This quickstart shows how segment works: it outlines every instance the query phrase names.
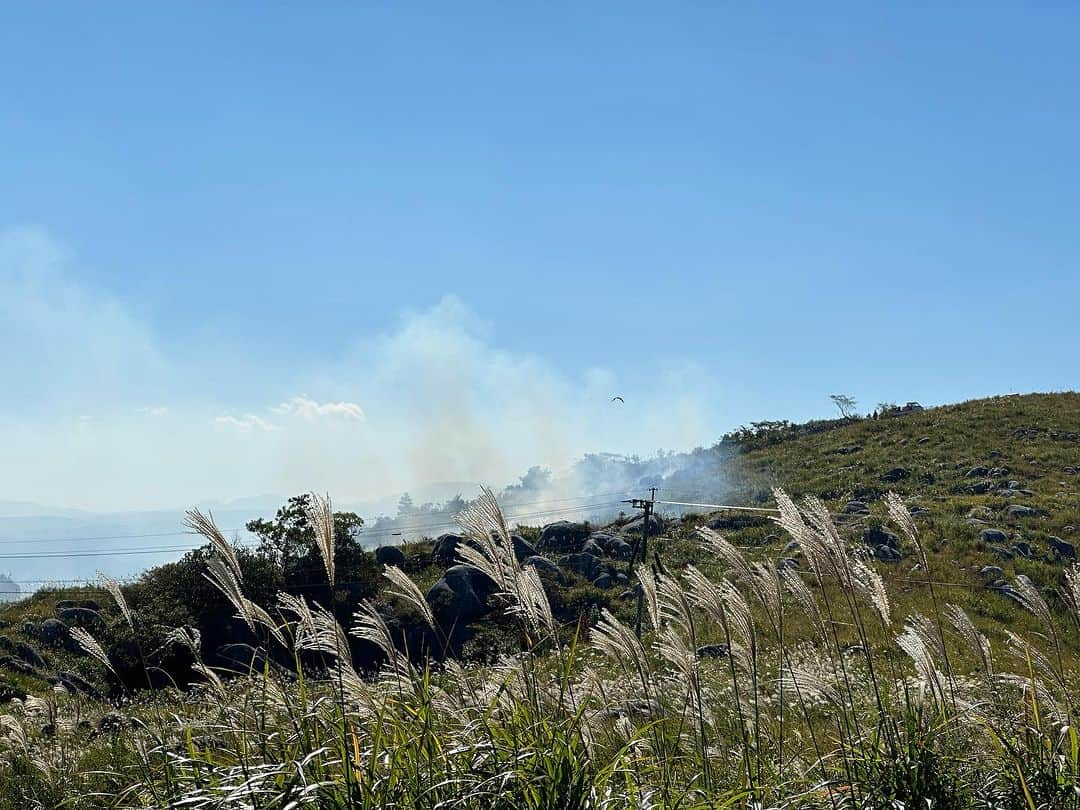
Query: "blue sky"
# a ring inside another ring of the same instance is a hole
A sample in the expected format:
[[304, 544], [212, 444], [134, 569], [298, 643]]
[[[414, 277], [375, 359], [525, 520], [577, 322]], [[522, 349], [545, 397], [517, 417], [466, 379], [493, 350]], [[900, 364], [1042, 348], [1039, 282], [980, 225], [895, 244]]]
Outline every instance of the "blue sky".
[[[0, 373], [0, 434], [11, 459], [0, 479], [5, 497], [92, 508], [136, 508], [318, 487], [357, 497], [433, 480], [507, 480], [536, 460], [558, 467], [588, 449], [639, 451], [706, 444], [742, 421], [825, 416], [830, 392], [849, 392], [868, 408], [883, 400], [943, 402], [1002, 392], [1076, 388], [1080, 340], [1078, 39], [1080, 9], [1043, 4], [870, 7], [865, 4], [434, 4], [56, 3], [9, 6], [0, 32]], [[608, 407], [615, 392], [628, 399], [625, 411]]]

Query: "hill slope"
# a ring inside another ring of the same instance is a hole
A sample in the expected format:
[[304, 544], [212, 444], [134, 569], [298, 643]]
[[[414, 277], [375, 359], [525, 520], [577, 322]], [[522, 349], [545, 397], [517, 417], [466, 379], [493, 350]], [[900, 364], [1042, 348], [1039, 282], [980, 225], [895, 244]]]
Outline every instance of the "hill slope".
[[[0, 807], [131, 792], [133, 804], [160, 803], [158, 792], [186, 802], [199, 793], [223, 797], [254, 771], [275, 800], [296, 796], [309, 776], [328, 792], [325, 806], [347, 806], [359, 785], [372, 792], [370, 806], [430, 804], [432, 795], [463, 795], [458, 782], [491, 756], [505, 757], [500, 793], [508, 806], [559, 806], [573, 783], [628, 798], [644, 787], [665, 797], [661, 806], [737, 806], [745, 779], [766, 803], [800, 792], [806, 808], [831, 806], [817, 770], [838, 787], [876, 796], [873, 808], [935, 796], [934, 807], [1024, 807], [1015, 801], [1034, 791], [1046, 807], [1071, 807], [1080, 783], [1079, 737], [1043, 762], [1043, 754], [1066, 741], [1080, 661], [1080, 609], [1061, 600], [1080, 510], [1080, 395], [1060, 394], [994, 398], [890, 418], [754, 426], [699, 454], [725, 463], [722, 474], [743, 504], [760, 510], [668, 515], [649, 539], [649, 566], [630, 571], [619, 550], [634, 540], [635, 522], [520, 527], [513, 553], [547, 555], [538, 571], [547, 597], [517, 611], [500, 610], [455, 560], [454, 538], [408, 545], [390, 554], [420, 589], [410, 605], [410, 586], [388, 587], [377, 559], [357, 545], [338, 547], [334, 588], [295, 508], [277, 536], [305, 555], [293, 571], [262, 551], [236, 550], [245, 595], [228, 601], [206, 581], [208, 551], [153, 570], [123, 591], [131, 612], [123, 613], [104, 589], [47, 590], [0, 609], [0, 700], [13, 706], [0, 724]], [[824, 499], [839, 528], [799, 534], [808, 545], [832, 535], [844, 574], [830, 575], [773, 523], [771, 488]], [[150, 693], [139, 685], [200, 682], [190, 666], [199, 647], [206, 663], [268, 673], [188, 690]], [[403, 660], [423, 648], [437, 658], [441, 644], [468, 664], [413, 671]], [[941, 628], [960, 607], [988, 639], [986, 646]], [[890, 490], [905, 494], [915, 523], [888, 522], [882, 499]], [[382, 684], [354, 672], [391, 657], [398, 672]], [[281, 589], [332, 608], [315, 612], [273, 599]], [[784, 716], [793, 687], [814, 690], [816, 698]], [[707, 524], [740, 551], [702, 542], [697, 529]], [[330, 655], [347, 657], [349, 677], [325, 678]], [[270, 632], [260, 623], [253, 602], [286, 620]], [[753, 701], [757, 740], [750, 740], [739, 697]], [[92, 649], [69, 630], [88, 628], [105, 649]], [[982, 731], [993, 723], [1009, 744], [995, 749]], [[333, 632], [331, 617], [362, 632], [344, 640]], [[975, 804], [974, 785], [1008, 801]], [[523, 804], [515, 786], [551, 797]], [[961, 725], [977, 706], [994, 706], [975, 724]], [[1033, 696], [1024, 687], [1033, 665], [1041, 678]], [[420, 625], [425, 603], [436, 615], [429, 632]], [[455, 588], [466, 580], [476, 601], [469, 605]], [[989, 653], [1011, 673], [995, 680]], [[343, 755], [310, 748], [328, 738]], [[299, 685], [288, 667], [300, 663], [306, 676]], [[634, 784], [606, 780], [633, 771]], [[294, 780], [313, 761], [320, 772]], [[495, 523], [482, 523], [474, 536], [484, 538]], [[641, 645], [632, 637], [634, 624], [644, 625]], [[521, 573], [508, 550], [502, 563]], [[875, 736], [851, 735], [863, 723]], [[44, 700], [18, 702], [28, 692]]]

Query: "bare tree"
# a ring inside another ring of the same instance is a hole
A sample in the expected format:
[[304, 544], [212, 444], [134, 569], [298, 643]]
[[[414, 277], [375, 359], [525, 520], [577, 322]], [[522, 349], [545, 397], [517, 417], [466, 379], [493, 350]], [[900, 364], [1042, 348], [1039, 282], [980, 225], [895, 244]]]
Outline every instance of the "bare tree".
[[856, 401], [853, 397], [843, 394], [834, 394], [829, 397], [837, 407], [843, 419], [851, 418], [855, 415]]

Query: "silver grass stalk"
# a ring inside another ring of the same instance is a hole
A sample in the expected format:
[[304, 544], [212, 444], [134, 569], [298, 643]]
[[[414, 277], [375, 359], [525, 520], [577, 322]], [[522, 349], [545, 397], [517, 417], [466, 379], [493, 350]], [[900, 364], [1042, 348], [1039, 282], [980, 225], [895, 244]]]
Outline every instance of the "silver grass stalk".
[[847, 547], [837, 530], [831, 515], [823, 501], [815, 496], [807, 496], [803, 502], [802, 512], [806, 522], [823, 545], [827, 555], [837, 569], [838, 575], [848, 557]]
[[779, 683], [785, 689], [796, 693], [803, 699], [823, 699], [838, 707], [844, 705], [840, 692], [835, 683], [827, 680], [818, 673], [803, 667], [791, 666], [788, 671], [779, 678]]
[[134, 627], [133, 615], [123, 594], [120, 584], [114, 579], [99, 571], [97, 574], [98, 581], [101, 587], [108, 592], [116, 604], [126, 622], [133, 631]]
[[354, 624], [349, 632], [355, 637], [370, 642], [382, 650], [391, 661], [396, 661], [398, 657], [398, 652], [394, 644], [388, 628], [384, 620], [370, 601], [362, 600], [359, 604], [354, 614]]
[[53, 717], [55, 713], [55, 705], [50, 701], [34, 695], [28, 695], [25, 701], [24, 706], [26, 713], [33, 716]]
[[923, 546], [920, 540], [918, 528], [901, 496], [894, 492], [890, 491], [885, 496], [886, 509], [891, 520], [899, 527], [906, 538], [915, 548], [919, 556], [920, 562], [923, 566], [924, 571], [929, 571], [928, 560]]
[[1015, 580], [1014, 589], [1018, 603], [1038, 618], [1047, 629], [1051, 628], [1054, 622], [1050, 609], [1038, 590], [1026, 575], [1018, 575]]
[[1044, 677], [1057, 681], [1060, 679], [1049, 659], [1042, 653], [1040, 649], [1008, 628], [1005, 632], [1007, 639], [1007, 647], [1010, 653], [1020, 661], [1032, 667]]
[[389, 594], [400, 599], [414, 608], [424, 619], [430, 628], [435, 628], [435, 620], [429, 604], [415, 582], [399, 568], [393, 565], [389, 565], [384, 568], [384, 575], [391, 583], [392, 587], [387, 590]]
[[213, 557], [207, 561], [207, 570], [203, 576], [215, 586], [231, 603], [239, 616], [245, 620], [251, 630], [255, 630], [254, 621], [247, 613], [244, 596], [235, 570], [222, 558]]
[[533, 565], [518, 569], [515, 581], [515, 588], [518, 604], [522, 613], [532, 628], [538, 635], [544, 633], [554, 635], [556, 630], [554, 618], [548, 597], [541, 581], [538, 570]]
[[309, 502], [306, 512], [307, 521], [313, 528], [317, 548], [323, 561], [328, 581], [332, 588], [335, 580], [335, 542], [334, 517], [331, 499], [328, 494], [322, 495], [312, 492], [309, 496]]
[[226, 539], [214, 522], [212, 514], [204, 514], [197, 507], [186, 512], [185, 524], [188, 528], [204, 537], [211, 545], [215, 552], [225, 560], [237, 582], [243, 582], [242, 572], [239, 561], [234, 548]]
[[185, 626], [173, 628], [167, 633], [161, 645], [154, 653], [156, 655], [174, 645], [181, 646], [197, 658], [201, 655], [201, 632], [196, 628]]
[[676, 627], [683, 637], [689, 641], [693, 633], [693, 619], [691, 603], [686, 593], [677, 580], [672, 577], [664, 577], [657, 584], [658, 605], [662, 623]]
[[863, 561], [858, 559], [852, 559], [850, 563], [850, 570], [852, 581], [856, 587], [870, 603], [879, 616], [883, 624], [887, 626], [891, 624], [889, 599], [882, 577], [873, 569]]
[[1056, 725], [1063, 726], [1069, 722], [1069, 712], [1061, 704], [1055, 695], [1042, 679], [1036, 677], [1022, 676], [1010, 673], [1001, 673], [995, 678], [999, 682], [1017, 688], [1025, 695], [1025, 703], [1029, 703], [1032, 696], [1038, 701], [1039, 713]]
[[496, 585], [499, 594], [509, 601], [509, 612], [520, 617], [532, 635], [554, 634], [554, 621], [549, 601], [534, 568], [522, 568], [514, 554], [513, 541], [501, 509], [493, 492], [488, 487], [482, 487], [480, 496], [456, 517], [471, 542], [458, 548], [458, 555], [461, 560], [486, 574]]
[[735, 571], [737, 578], [750, 578], [750, 569], [744, 556], [737, 548], [715, 531], [707, 527], [699, 527], [696, 532], [706, 548], [716, 554], [722, 562]]
[[907, 624], [919, 637], [936, 658], [944, 659], [946, 652], [942, 642], [941, 637], [932, 621], [921, 613], [916, 612], [908, 617]]
[[756, 650], [756, 636], [752, 614], [748, 603], [740, 591], [729, 580], [723, 580], [719, 586], [724, 606], [729, 624], [737, 641], [752, 651]]
[[210, 685], [216, 695], [223, 700], [226, 696], [226, 691], [223, 683], [218, 674], [204, 664], [205, 663], [197, 657], [191, 666], [192, 670], [204, 678]]
[[70, 635], [84, 652], [96, 659], [105, 666], [112, 672], [116, 674], [115, 670], [107, 654], [95, 638], [86, 630], [80, 627], [74, 627], [69, 630]]
[[948, 604], [945, 609], [946, 616], [968, 648], [981, 660], [983, 669], [991, 677], [994, 673], [994, 668], [991, 645], [985, 636], [979, 632], [970, 618], [958, 605]]
[[230, 602], [237, 612], [237, 616], [245, 621], [254, 633], [258, 624], [264, 626], [280, 644], [285, 645], [285, 641], [278, 626], [265, 610], [244, 596], [239, 581], [235, 576], [235, 571], [222, 559], [214, 557], [207, 560], [207, 570], [203, 576], [215, 586]]
[[609, 658], [628, 667], [638, 679], [647, 695], [651, 692], [651, 670], [647, 656], [641, 643], [632, 630], [621, 622], [605, 608], [602, 610], [600, 620], [590, 632], [590, 640], [593, 647]]
[[293, 614], [297, 619], [292, 625], [294, 649], [322, 653], [339, 657], [343, 655], [342, 650], [348, 650], [348, 639], [333, 614], [316, 603], [313, 607], [302, 597], [282, 592], [277, 595], [278, 606], [283, 611]]
[[755, 562], [751, 565], [750, 587], [768, 615], [769, 620], [775, 628], [778, 624], [781, 608], [781, 590], [778, 572], [775, 563], [768, 559], [767, 563]]
[[0, 715], [0, 732], [3, 732], [5, 737], [12, 741], [25, 751], [28, 747], [28, 736], [25, 728], [20, 720], [15, 716], [8, 714]]
[[719, 587], [710, 579], [694, 566], [688, 563], [683, 574], [690, 600], [711, 619], [720, 625], [724, 620], [724, 599]]
[[901, 496], [891, 490], [885, 496], [886, 510], [892, 520], [910, 539], [918, 534], [917, 527], [908, 509]]
[[804, 613], [811, 621], [820, 637], [823, 641], [827, 639], [827, 627], [820, 606], [799, 572], [788, 569], [779, 572], [779, 577], [785, 588], [795, 599]]
[[490, 576], [501, 589], [508, 592], [512, 590], [511, 579], [516, 561], [510, 533], [494, 493], [488, 487], [481, 487], [481, 495], [465, 509], [456, 516], [456, 520], [473, 543], [459, 548], [459, 556], [474, 564]]
[[897, 638], [897, 643], [913, 662], [920, 681], [928, 688], [935, 703], [943, 703], [945, 694], [943, 683], [932, 654], [915, 628], [908, 624], [903, 631]]
[[637, 569], [639, 584], [642, 590], [643, 601], [648, 613], [654, 629], [658, 631], [662, 625], [662, 618], [659, 606], [657, 590], [657, 582], [656, 577], [651, 570], [642, 567]]
[[802, 551], [810, 568], [820, 576], [831, 575], [839, 578], [841, 573], [833, 550], [823, 536], [809, 525], [803, 514], [783, 489], [775, 488], [773, 492], [780, 515], [771, 519], [797, 543]]
[[1080, 563], [1075, 563], [1065, 570], [1065, 574], [1066, 586], [1063, 592], [1064, 599], [1072, 611], [1074, 620], [1080, 629]]

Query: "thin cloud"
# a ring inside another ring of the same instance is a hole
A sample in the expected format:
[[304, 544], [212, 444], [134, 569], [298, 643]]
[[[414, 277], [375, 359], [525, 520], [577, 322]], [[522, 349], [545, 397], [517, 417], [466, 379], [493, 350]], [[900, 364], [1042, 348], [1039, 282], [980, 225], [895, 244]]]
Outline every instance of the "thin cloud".
[[270, 432], [280, 430], [278, 426], [254, 414], [246, 414], [240, 417], [229, 415], [216, 416], [212, 423], [216, 425], [246, 433], [250, 433], [255, 431]]
[[272, 409], [274, 413], [284, 415], [297, 416], [309, 421], [321, 418], [339, 418], [349, 420], [363, 421], [366, 417], [364, 411], [358, 404], [345, 401], [320, 403], [306, 395], [300, 395], [289, 399]]

